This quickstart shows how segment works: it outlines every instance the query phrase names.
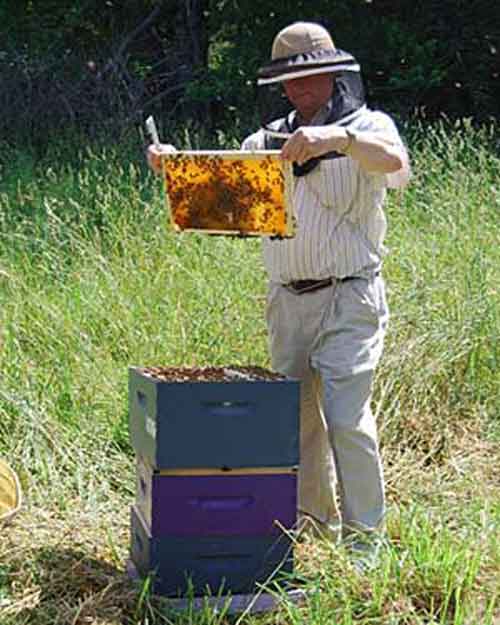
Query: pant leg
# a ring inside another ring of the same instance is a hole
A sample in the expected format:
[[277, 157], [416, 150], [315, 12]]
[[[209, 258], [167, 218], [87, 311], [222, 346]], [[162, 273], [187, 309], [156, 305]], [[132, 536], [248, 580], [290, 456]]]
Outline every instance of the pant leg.
[[321, 379], [317, 372], [309, 369], [302, 381], [301, 388], [301, 417], [300, 448], [301, 458], [298, 477], [298, 507], [300, 511], [312, 517], [316, 521], [329, 527], [332, 531], [337, 526], [339, 517], [336, 504], [336, 478], [332, 451], [329, 439], [328, 431], [322, 407]]
[[342, 514], [343, 534], [348, 534], [350, 530], [372, 531], [381, 525], [385, 512], [383, 474], [379, 453], [375, 420], [370, 407], [373, 374], [381, 355], [388, 316], [383, 279], [378, 277], [369, 280], [359, 279], [338, 284], [329, 310], [325, 317], [317, 345], [312, 356], [312, 364], [320, 373], [324, 390], [324, 409], [335, 460]]
[[335, 472], [332, 452], [325, 419], [321, 408], [320, 385], [319, 374], [311, 369], [310, 362], [311, 348], [315, 341], [324, 310], [324, 302], [332, 298], [326, 291], [299, 296], [295, 295], [277, 284], [270, 284], [266, 314], [273, 369], [284, 374], [301, 380], [300, 439], [300, 462], [298, 476], [298, 507], [300, 511], [327, 525], [337, 526], [338, 516], [335, 499]]

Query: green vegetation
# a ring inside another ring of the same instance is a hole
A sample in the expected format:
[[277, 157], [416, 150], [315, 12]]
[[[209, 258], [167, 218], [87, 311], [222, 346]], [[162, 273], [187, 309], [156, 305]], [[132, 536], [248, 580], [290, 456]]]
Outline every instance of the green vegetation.
[[500, 18], [490, 0], [419, 0], [378, 1], [364, 0], [283, 0], [246, 2], [239, 0], [127, 0], [125, 11], [124, 2], [93, 0], [78, 3], [68, 0], [2, 0], [0, 7], [0, 135], [13, 142], [46, 144], [48, 137], [69, 127], [94, 136], [99, 132], [127, 134], [133, 122], [141, 122], [151, 113], [175, 127], [181, 118], [198, 119], [214, 131], [232, 125], [238, 115], [243, 121], [254, 113], [256, 69], [269, 59], [272, 41], [278, 30], [295, 20], [319, 21], [331, 30], [336, 45], [353, 53], [361, 64], [370, 102], [405, 117], [415, 115], [433, 121], [444, 114], [451, 118], [470, 117], [483, 122], [500, 115], [500, 98], [498, 74], [500, 47]]
[[310, 537], [297, 546], [297, 565], [302, 584], [311, 591], [299, 607], [284, 601], [278, 611], [262, 616], [227, 617], [224, 613], [172, 614], [144, 588], [141, 594], [124, 572], [128, 553], [129, 507], [134, 497], [134, 459], [127, 432], [127, 367], [133, 365], [269, 364], [263, 315], [265, 284], [258, 241], [173, 233], [168, 229], [160, 183], [147, 172], [142, 154], [134, 144], [74, 151], [60, 141], [40, 160], [24, 149], [4, 147], [0, 159], [0, 452], [20, 474], [26, 497], [25, 509], [13, 524], [0, 532], [0, 624], [5, 625], [161, 625], [243, 623], [250, 625], [496, 625], [499, 621], [498, 580], [500, 571], [499, 424], [499, 266], [500, 161], [493, 145], [498, 128], [458, 123], [453, 127], [434, 125], [406, 129], [415, 167], [411, 186], [403, 193], [392, 193], [388, 206], [390, 254], [384, 267], [393, 319], [374, 393], [386, 468], [390, 510], [387, 522], [391, 545], [379, 568], [362, 578], [351, 568], [342, 549]]

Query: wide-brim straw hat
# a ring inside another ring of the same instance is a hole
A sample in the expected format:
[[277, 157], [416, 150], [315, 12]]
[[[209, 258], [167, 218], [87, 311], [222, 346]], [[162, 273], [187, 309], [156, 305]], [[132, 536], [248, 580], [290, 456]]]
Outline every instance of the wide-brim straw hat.
[[259, 69], [257, 84], [262, 85], [323, 73], [348, 71], [359, 72], [360, 68], [355, 58], [349, 53], [336, 48], [328, 31], [320, 24], [309, 22], [296, 22], [281, 30], [276, 36], [273, 43], [270, 63]]
[[20, 484], [17, 475], [11, 467], [5, 462], [0, 459], [0, 525], [12, 519], [20, 509], [22, 502], [22, 494]]

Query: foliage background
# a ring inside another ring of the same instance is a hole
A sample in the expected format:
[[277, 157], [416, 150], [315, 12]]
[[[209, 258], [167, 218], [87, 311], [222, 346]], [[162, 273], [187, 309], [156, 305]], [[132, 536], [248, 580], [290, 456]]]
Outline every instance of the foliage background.
[[426, 0], [416, 3], [411, 0], [317, 0], [313, 3], [302, 0], [171, 0], [164, 2], [157, 0], [88, 0], [78, 3], [67, 0], [3, 0], [0, 6], [0, 135], [13, 143], [29, 140], [42, 145], [51, 133], [73, 126], [87, 135], [134, 132], [148, 114], [153, 113], [167, 126], [188, 118], [214, 131], [236, 121], [246, 130], [252, 123], [256, 69], [267, 60], [273, 37], [279, 29], [295, 19], [318, 20], [330, 29], [337, 46], [353, 53], [361, 61], [370, 103], [400, 116], [433, 119], [445, 115], [452, 118], [470, 117], [481, 122], [500, 113], [499, 64], [500, 28], [500, 5], [486, 0]]

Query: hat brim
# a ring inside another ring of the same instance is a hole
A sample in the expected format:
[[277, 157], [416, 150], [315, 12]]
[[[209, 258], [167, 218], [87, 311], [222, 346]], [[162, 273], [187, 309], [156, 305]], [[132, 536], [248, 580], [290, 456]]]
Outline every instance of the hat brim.
[[270, 64], [259, 69], [257, 84], [262, 85], [290, 80], [297, 78], [325, 73], [332, 73], [344, 71], [360, 72], [360, 66], [352, 55], [339, 49], [334, 50], [319, 50], [304, 54], [300, 54], [285, 58], [273, 60]]
[[324, 66], [313, 68], [309, 68], [297, 69], [296, 71], [284, 73], [270, 78], [260, 78], [256, 81], [258, 86], [295, 79], [298, 78], [327, 73], [334, 73], [344, 71], [360, 72], [360, 68], [359, 63], [355, 65], [348, 65]]

